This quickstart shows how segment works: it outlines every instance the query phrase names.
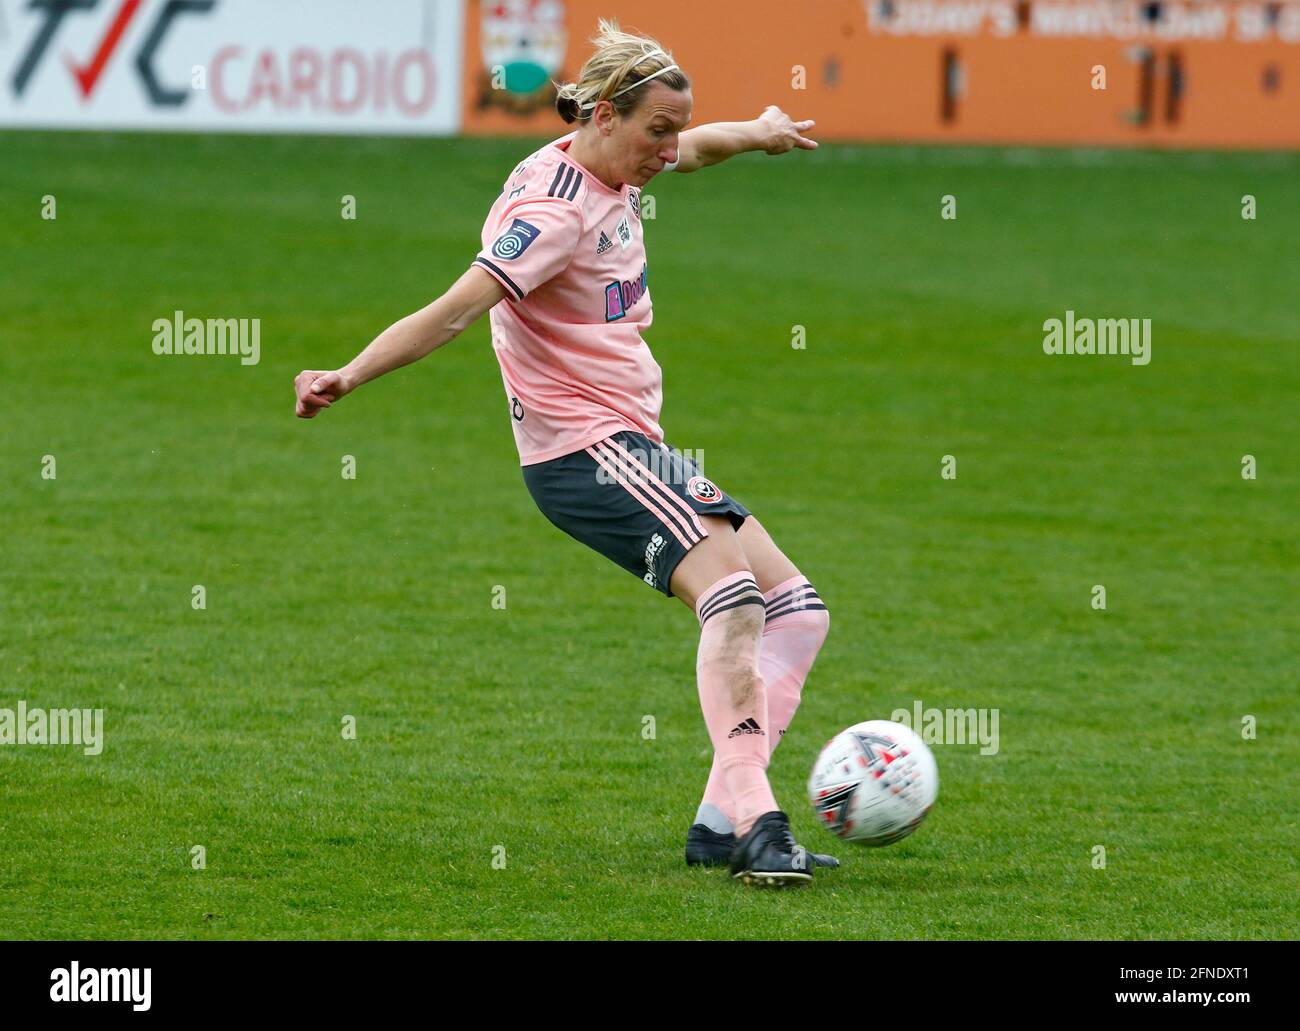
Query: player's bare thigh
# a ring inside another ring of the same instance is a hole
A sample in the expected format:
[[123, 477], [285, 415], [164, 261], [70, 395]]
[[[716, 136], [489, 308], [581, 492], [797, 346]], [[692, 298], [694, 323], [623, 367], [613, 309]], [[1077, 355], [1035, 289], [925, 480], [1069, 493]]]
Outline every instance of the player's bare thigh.
[[726, 516], [700, 516], [710, 535], [691, 549], [674, 570], [670, 584], [673, 594], [694, 611], [698, 595], [718, 580], [732, 573], [744, 570], [752, 571], [760, 589], [765, 592], [798, 574], [798, 569], [779, 549], [759, 522], [751, 514], [737, 533]]
[[754, 516], [749, 515], [738, 532], [738, 537], [760, 589], [765, 593], [780, 584], [800, 574], [798, 568], [778, 547], [765, 529]]

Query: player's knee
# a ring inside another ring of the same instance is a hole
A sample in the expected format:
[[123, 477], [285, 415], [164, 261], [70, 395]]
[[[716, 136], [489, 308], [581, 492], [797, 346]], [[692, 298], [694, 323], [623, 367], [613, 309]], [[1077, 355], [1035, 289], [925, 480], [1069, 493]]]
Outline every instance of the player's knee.
[[[801, 623], [804, 630], [803, 639], [806, 654], [804, 660], [806, 662], [805, 673], [812, 667], [828, 634], [830, 622], [828, 609], [813, 609], [807, 611], [801, 618]], [[795, 704], [796, 710], [801, 700], [803, 684], [801, 681], [795, 696]]]
[[811, 669], [828, 635], [830, 623], [829, 612], [825, 609], [811, 610], [808, 626], [809, 630], [808, 640], [809, 644], [809, 652], [807, 660], [808, 668]]
[[785, 597], [768, 604], [766, 633], [771, 633], [786, 625], [798, 625], [803, 631], [799, 637], [808, 640], [815, 639], [818, 648], [828, 635], [830, 623], [829, 611], [824, 602], [813, 590], [812, 594], [801, 599]]
[[819, 649], [824, 642], [829, 632], [830, 620], [828, 608], [810, 610], [812, 618], [810, 622], [816, 629], [818, 634], [817, 645]]
[[828, 634], [830, 623], [829, 610], [824, 601], [809, 582], [807, 585], [809, 592], [805, 597], [803, 604], [796, 603], [793, 612], [788, 608], [783, 611], [792, 615], [806, 631], [805, 638], [812, 643], [814, 655], [824, 642]]

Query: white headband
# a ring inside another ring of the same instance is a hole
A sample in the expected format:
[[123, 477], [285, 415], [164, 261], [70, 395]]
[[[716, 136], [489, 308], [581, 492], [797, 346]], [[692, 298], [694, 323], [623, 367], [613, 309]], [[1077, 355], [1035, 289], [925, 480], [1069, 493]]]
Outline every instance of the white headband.
[[[642, 79], [627, 86], [613, 94], [609, 99], [611, 100], [670, 71], [676, 70], [680, 67], [674, 63], [649, 75]], [[580, 105], [580, 109], [594, 108], [599, 100], [586, 102]], [[643, 56], [648, 58], [658, 53], [666, 53], [661, 50], [655, 50]]]

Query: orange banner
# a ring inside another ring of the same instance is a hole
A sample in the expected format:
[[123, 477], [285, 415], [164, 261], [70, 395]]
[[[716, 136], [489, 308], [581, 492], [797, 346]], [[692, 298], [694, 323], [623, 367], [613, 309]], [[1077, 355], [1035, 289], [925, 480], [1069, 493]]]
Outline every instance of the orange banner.
[[554, 111], [552, 80], [571, 81], [588, 55], [598, 16], [618, 18], [624, 28], [656, 36], [692, 79], [696, 122], [751, 118], [773, 103], [797, 118], [816, 118], [818, 138], [834, 140], [1133, 145], [1188, 147], [1300, 148], [1300, 3], [1132, 3], [1116, 0], [746, 0], [742, 2], [640, 4], [589, 0], [471, 0], [467, 8], [463, 129], [470, 134], [560, 134], [566, 128]]

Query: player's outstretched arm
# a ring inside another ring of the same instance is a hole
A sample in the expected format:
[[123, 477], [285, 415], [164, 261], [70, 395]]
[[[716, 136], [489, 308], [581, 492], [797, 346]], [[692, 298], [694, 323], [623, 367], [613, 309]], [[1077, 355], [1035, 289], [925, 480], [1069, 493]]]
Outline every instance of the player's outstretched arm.
[[346, 366], [337, 370], [304, 370], [295, 378], [296, 416], [310, 418], [359, 386], [395, 369], [419, 360], [458, 335], [505, 296], [504, 288], [494, 277], [480, 267], [472, 265], [443, 295], [422, 309], [403, 318], [386, 329]]
[[815, 150], [819, 144], [801, 135], [816, 125], [813, 120], [794, 122], [779, 108], [772, 104], [758, 118], [750, 121], [709, 123], [681, 133], [679, 140], [679, 154], [676, 172], [689, 172], [720, 162], [746, 151], [763, 151], [769, 154], [782, 154], [794, 149]]

